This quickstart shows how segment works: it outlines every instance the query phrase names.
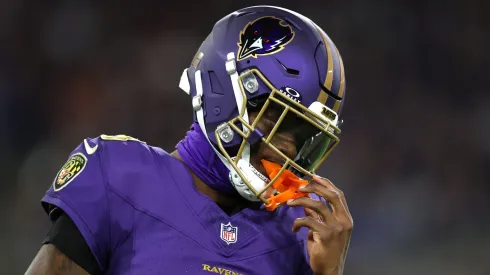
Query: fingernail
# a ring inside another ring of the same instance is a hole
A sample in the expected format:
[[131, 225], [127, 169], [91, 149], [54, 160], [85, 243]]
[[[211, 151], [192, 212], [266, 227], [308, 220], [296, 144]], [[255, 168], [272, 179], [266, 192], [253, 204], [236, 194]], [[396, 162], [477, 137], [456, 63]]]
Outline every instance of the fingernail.
[[287, 204], [289, 204], [293, 202], [295, 200], [293, 199], [289, 199], [287, 202]]
[[305, 186], [301, 186], [297, 189], [300, 190], [305, 190], [306, 188], [306, 184]]

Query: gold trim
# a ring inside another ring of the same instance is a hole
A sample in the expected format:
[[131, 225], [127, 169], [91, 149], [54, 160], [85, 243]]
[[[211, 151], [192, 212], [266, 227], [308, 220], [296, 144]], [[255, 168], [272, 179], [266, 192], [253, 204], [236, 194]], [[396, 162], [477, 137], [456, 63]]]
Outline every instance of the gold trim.
[[[317, 28], [322, 38], [327, 50], [327, 72], [324, 83], [322, 84], [330, 91], [331, 91], [333, 80], [333, 61], [332, 52], [330, 48], [330, 46], [326, 38], [324, 33], [321, 29]], [[320, 89], [320, 93], [317, 99], [317, 101], [321, 102], [322, 104], [326, 104], [328, 98], [328, 94], [324, 91]]]

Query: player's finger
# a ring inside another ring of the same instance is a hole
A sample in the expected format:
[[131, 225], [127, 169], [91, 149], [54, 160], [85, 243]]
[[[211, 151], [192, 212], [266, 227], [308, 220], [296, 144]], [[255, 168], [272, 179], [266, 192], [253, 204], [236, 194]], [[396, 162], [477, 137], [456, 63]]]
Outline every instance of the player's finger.
[[328, 223], [329, 222], [333, 220], [335, 220], [332, 213], [326, 204], [325, 205], [322, 201], [316, 200], [314, 200], [308, 197], [302, 197], [297, 199], [289, 201], [288, 204], [290, 206], [303, 206], [304, 208], [308, 208], [313, 210], [320, 215], [321, 218]]
[[318, 183], [324, 186], [337, 192], [338, 193], [340, 198], [343, 205], [346, 210], [347, 214], [351, 217], [351, 214], [347, 204], [345, 196], [342, 190], [341, 190], [333, 184], [333, 182], [326, 178], [321, 177], [317, 175], [316, 174], [313, 178], [313, 181]]
[[312, 230], [317, 232], [321, 232], [325, 226], [325, 225], [321, 223], [313, 218], [309, 216], [301, 218], [299, 218], [294, 221], [292, 229], [293, 232], [297, 232], [303, 227], [307, 227]]
[[323, 220], [319, 214], [313, 210], [312, 209], [303, 207], [304, 211], [306, 216], [309, 216], [321, 222], [323, 222]]
[[334, 190], [327, 187], [326, 186], [315, 181], [313, 181], [303, 188], [300, 189], [300, 191], [305, 192], [311, 192], [316, 194], [322, 197], [328, 201], [332, 206], [333, 212], [336, 217], [340, 220], [349, 220], [351, 219], [350, 215], [345, 208], [342, 202], [341, 198], [341, 194]]

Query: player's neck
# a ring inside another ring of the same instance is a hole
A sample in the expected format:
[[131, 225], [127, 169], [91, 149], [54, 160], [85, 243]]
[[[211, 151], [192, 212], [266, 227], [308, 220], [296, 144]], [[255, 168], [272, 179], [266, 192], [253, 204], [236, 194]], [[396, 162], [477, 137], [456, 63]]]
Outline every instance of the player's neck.
[[194, 185], [198, 191], [202, 194], [207, 196], [222, 208], [226, 213], [231, 214], [229, 209], [238, 208], [243, 208], [247, 207], [252, 206], [252, 203], [247, 201], [240, 197], [219, 192], [213, 189], [196, 175], [183, 161], [178, 152], [176, 151], [171, 153], [171, 157], [172, 156], [183, 163], [192, 176]]

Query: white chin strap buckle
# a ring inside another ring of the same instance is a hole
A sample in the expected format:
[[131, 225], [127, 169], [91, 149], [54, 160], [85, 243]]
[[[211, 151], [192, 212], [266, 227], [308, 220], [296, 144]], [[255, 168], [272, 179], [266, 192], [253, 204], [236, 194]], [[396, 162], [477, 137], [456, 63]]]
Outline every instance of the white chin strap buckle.
[[[240, 158], [237, 165], [238, 169], [240, 169], [247, 180], [256, 191], [261, 191], [268, 184], [269, 180], [259, 172], [248, 162]], [[230, 181], [241, 196], [250, 201], [261, 201], [248, 186], [243, 182], [241, 178], [233, 168], [230, 172]]]

